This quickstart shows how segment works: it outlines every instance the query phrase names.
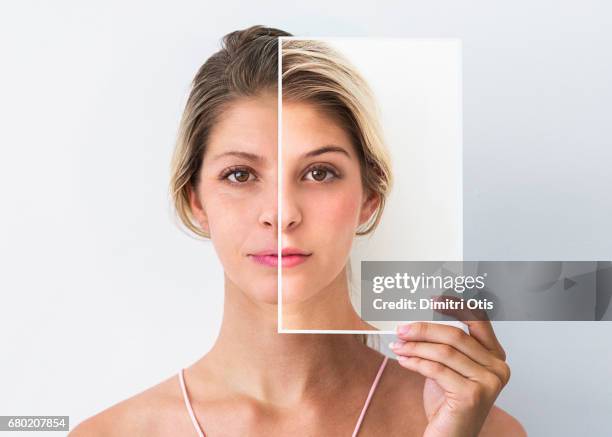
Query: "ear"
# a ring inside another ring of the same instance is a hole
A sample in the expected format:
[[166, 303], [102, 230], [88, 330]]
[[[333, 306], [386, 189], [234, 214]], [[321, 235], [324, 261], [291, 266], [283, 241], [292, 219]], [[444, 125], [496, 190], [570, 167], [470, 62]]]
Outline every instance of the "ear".
[[359, 225], [361, 225], [369, 220], [376, 210], [380, 204], [381, 199], [379, 194], [375, 192], [366, 193], [364, 195], [359, 218]]
[[208, 219], [205, 209], [201, 201], [197, 192], [191, 185], [188, 189], [189, 202], [192, 213], [194, 218], [197, 222], [202, 230], [206, 233], [210, 235]]

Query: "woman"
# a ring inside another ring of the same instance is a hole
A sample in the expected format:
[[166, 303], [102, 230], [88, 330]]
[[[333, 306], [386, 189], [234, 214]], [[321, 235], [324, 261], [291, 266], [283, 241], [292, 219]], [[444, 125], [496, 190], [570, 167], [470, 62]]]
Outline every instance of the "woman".
[[[290, 327], [316, 322], [325, 325], [329, 320], [316, 320], [317, 308], [326, 310], [331, 302], [338, 308], [336, 315], [344, 327], [360, 324], [347, 298], [345, 263], [354, 233], [369, 233], [377, 223], [391, 179], [383, 150], [379, 146], [365, 94], [358, 96], [360, 80], [331, 92], [323, 81], [309, 81], [308, 64], [299, 62], [308, 53], [323, 62], [329, 53], [323, 45], [288, 45], [283, 85], [283, 110], [282, 217], [277, 221], [277, 37], [290, 35], [280, 30], [256, 26], [226, 35], [223, 48], [209, 59], [198, 71], [186, 106], [172, 166], [172, 189], [177, 213], [189, 230], [211, 239], [225, 270], [224, 317], [217, 342], [201, 359], [161, 383], [82, 422], [70, 435], [225, 436], [317, 435], [428, 436], [525, 436], [519, 422], [492, 404], [510, 377], [505, 355], [488, 322], [468, 322], [470, 336], [452, 326], [418, 322], [401, 328], [393, 348], [400, 360], [387, 360], [380, 352], [368, 346], [361, 335], [277, 334], [277, 268], [275, 264], [278, 232], [286, 255], [283, 260], [284, 317]], [[352, 97], [362, 108], [350, 108], [346, 103]]]

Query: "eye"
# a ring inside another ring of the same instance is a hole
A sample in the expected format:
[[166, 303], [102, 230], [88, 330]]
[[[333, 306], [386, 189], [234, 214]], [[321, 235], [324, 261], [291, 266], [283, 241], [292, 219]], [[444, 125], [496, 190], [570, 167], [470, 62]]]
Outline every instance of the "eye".
[[244, 167], [235, 167], [227, 169], [222, 175], [220, 179], [225, 179], [230, 181], [232, 183], [239, 184], [243, 184], [249, 181], [251, 176], [255, 177], [252, 172], [248, 168]]
[[327, 182], [334, 179], [339, 178], [339, 174], [336, 170], [329, 166], [317, 165], [312, 167], [307, 171], [306, 175], [312, 175], [312, 179], [306, 178], [308, 180], [312, 180], [318, 182]]

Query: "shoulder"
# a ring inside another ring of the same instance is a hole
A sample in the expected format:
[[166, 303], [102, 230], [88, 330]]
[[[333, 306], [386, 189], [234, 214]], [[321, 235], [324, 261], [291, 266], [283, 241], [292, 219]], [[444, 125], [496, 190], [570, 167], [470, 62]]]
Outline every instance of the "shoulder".
[[479, 437], [526, 437], [527, 434], [521, 423], [515, 418], [502, 409], [494, 405], [490, 411], [480, 432]]
[[147, 436], [164, 435], [175, 425], [178, 414], [183, 412], [183, 408], [177, 376], [175, 375], [146, 390], [113, 405], [79, 423], [67, 436], [72, 437], [79, 437], [92, 436], [99, 437], [123, 435], [138, 436]]

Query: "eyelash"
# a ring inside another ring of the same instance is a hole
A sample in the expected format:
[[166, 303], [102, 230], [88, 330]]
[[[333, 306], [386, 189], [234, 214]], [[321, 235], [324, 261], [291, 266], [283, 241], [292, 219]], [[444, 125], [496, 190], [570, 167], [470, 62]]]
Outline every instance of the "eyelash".
[[245, 184], [249, 182], [249, 180], [243, 182], [237, 181], [232, 181], [228, 179], [229, 176], [236, 173], [241, 172], [245, 172], [251, 174], [249, 175], [254, 175], [254, 171], [251, 169], [247, 167], [239, 166], [234, 166], [236, 167], [231, 167], [227, 169], [221, 174], [220, 179], [225, 180], [232, 184], [240, 185], [241, 184]]
[[306, 174], [316, 170], [324, 171], [332, 174], [333, 178], [329, 179], [325, 179], [321, 181], [313, 180], [313, 182], [326, 183], [330, 182], [333, 180], [338, 179], [341, 177], [338, 171], [333, 168], [333, 167], [326, 165], [318, 164], [316, 164], [312, 166], [306, 171]]
[[[229, 176], [239, 172], [245, 172], [255, 176], [255, 172], [251, 169], [247, 167], [239, 166], [234, 166], [236, 167], [231, 167], [222, 172], [219, 178], [222, 180], [225, 180], [232, 184], [239, 185], [245, 184], [251, 181], [248, 180], [243, 182], [230, 180]], [[326, 183], [333, 181], [332, 180], [341, 178], [339, 172], [332, 167], [327, 165], [315, 164], [309, 168], [305, 173], [308, 174], [315, 170], [324, 171], [330, 173], [334, 176], [330, 179], [325, 179], [321, 181], [313, 180], [311, 181], [315, 182]]]

